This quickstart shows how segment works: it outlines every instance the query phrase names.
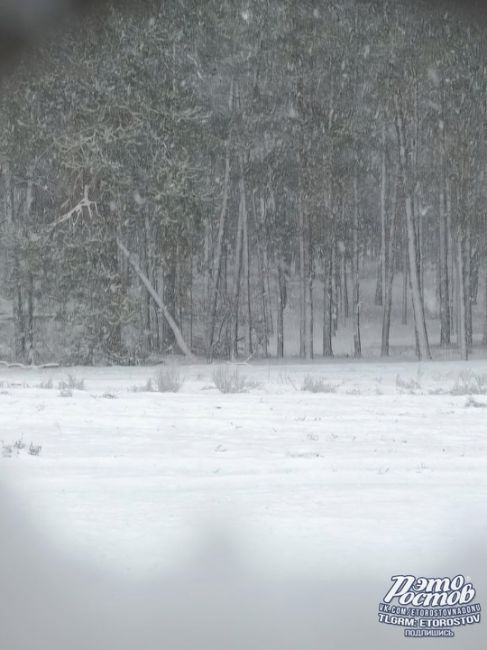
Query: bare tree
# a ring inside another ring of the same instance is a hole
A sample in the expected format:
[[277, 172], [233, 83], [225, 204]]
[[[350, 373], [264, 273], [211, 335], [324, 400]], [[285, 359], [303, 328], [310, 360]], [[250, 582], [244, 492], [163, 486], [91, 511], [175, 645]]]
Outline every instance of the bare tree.
[[429, 345], [424, 310], [423, 300], [421, 292], [420, 271], [418, 265], [418, 252], [416, 222], [414, 210], [414, 184], [412, 180], [406, 139], [404, 117], [399, 96], [396, 92], [394, 96], [395, 104], [395, 123], [398, 143], [400, 168], [405, 196], [405, 202], [410, 281], [416, 333], [418, 348], [418, 355], [420, 359], [430, 359], [431, 355]]

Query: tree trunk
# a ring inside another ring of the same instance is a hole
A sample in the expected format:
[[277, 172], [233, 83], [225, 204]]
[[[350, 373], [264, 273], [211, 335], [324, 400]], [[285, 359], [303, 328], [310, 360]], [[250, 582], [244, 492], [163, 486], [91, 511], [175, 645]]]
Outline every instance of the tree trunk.
[[21, 228], [18, 222], [19, 212], [17, 206], [21, 202], [16, 200], [17, 198], [12, 175], [11, 165], [8, 161], [4, 166], [5, 172], [6, 202], [6, 217], [9, 228], [11, 240], [11, 263], [12, 273], [11, 277], [12, 293], [12, 301], [14, 332], [14, 358], [19, 361], [24, 361], [26, 350], [25, 321], [21, 273], [19, 254], [19, 238], [21, 235]]
[[471, 351], [473, 344], [473, 325], [472, 302], [472, 275], [471, 271], [472, 267], [471, 260], [471, 230], [470, 223], [467, 221], [465, 225], [464, 252], [464, 263], [463, 267], [464, 281], [463, 285], [465, 304], [465, 323], [467, 347]]
[[407, 326], [408, 320], [408, 294], [409, 278], [408, 265], [409, 263], [408, 258], [407, 235], [407, 230], [405, 225], [403, 230], [404, 230], [403, 236], [404, 240], [403, 245], [402, 268], [403, 272], [402, 297], [402, 324]]
[[445, 174], [446, 157], [445, 146], [445, 127], [444, 120], [440, 118], [439, 127], [440, 149], [440, 184], [439, 207], [439, 290], [441, 331], [440, 338], [440, 346], [443, 348], [451, 346], [451, 321], [450, 298], [450, 281], [448, 259], [448, 210], [446, 194], [447, 188]]
[[[34, 313], [35, 309], [34, 288], [35, 284], [34, 279], [34, 275], [30, 270], [27, 274], [26, 300], [27, 304], [27, 309], [24, 334], [26, 347], [26, 353], [29, 364], [35, 364], [35, 334]], [[34, 199], [32, 177], [32, 170], [28, 170], [29, 177], [27, 181], [25, 201], [24, 224], [24, 235], [28, 240], [30, 227], [32, 206]]]
[[[334, 334], [333, 295], [333, 286], [334, 264], [333, 255], [335, 247], [336, 232], [335, 219], [335, 185], [334, 168], [335, 156], [334, 139], [331, 138], [330, 145], [323, 157], [324, 167], [327, 171], [326, 180], [328, 191], [326, 197], [326, 212], [328, 219], [323, 218], [323, 234], [322, 247], [324, 258], [323, 262], [324, 280], [323, 311], [323, 356], [329, 358], [333, 357], [332, 338]], [[333, 65], [330, 58], [330, 72], [331, 86], [329, 96], [328, 119], [327, 123], [328, 133], [332, 132], [335, 116], [335, 96], [333, 70]]]
[[[175, 321], [179, 320], [177, 314], [177, 247], [170, 251], [168, 258], [168, 267], [164, 274], [164, 285], [163, 290], [164, 298], [163, 300], [167, 307], [169, 312], [174, 315]], [[167, 322], [167, 326], [164, 331], [164, 342], [166, 346], [172, 347], [175, 341], [174, 332]], [[181, 328], [181, 323], [177, 326]]]
[[420, 282], [420, 275], [418, 267], [416, 227], [414, 209], [414, 193], [408, 168], [408, 156], [407, 152], [404, 121], [397, 94], [395, 98], [396, 110], [396, 127], [399, 150], [399, 160], [405, 194], [405, 199], [407, 234], [408, 244], [409, 270], [415, 326], [418, 348], [418, 359], [432, 359], [429, 346]]
[[206, 219], [204, 227], [204, 251], [203, 255], [204, 291], [204, 298], [205, 312], [207, 316], [206, 328], [207, 346], [209, 343], [209, 333], [211, 317], [211, 302], [212, 294], [211, 290], [212, 284], [212, 262], [213, 264], [211, 248], [211, 226], [210, 219]]
[[252, 194], [252, 209], [256, 227], [257, 239], [259, 288], [262, 306], [262, 322], [263, 328], [262, 341], [264, 357], [268, 358], [269, 329], [268, 322], [267, 294], [266, 285], [266, 266], [267, 260], [264, 251], [266, 245], [265, 236], [265, 209], [262, 200], [260, 205], [261, 213], [261, 219], [259, 219], [256, 206], [255, 197], [256, 189]]
[[234, 287], [233, 310], [232, 332], [231, 359], [238, 359], [239, 325], [239, 318], [240, 296], [241, 283], [242, 263], [243, 252], [242, 237], [243, 203], [243, 196], [241, 192], [240, 198], [237, 225], [235, 260]]
[[[270, 273], [268, 253], [269, 240], [268, 231], [266, 225], [266, 202], [263, 196], [260, 197], [260, 211], [262, 234], [263, 235], [261, 244], [262, 248], [263, 271], [264, 275], [263, 280], [265, 305], [267, 310], [266, 315], [266, 321], [269, 335], [273, 335], [273, 323], [272, 300]], [[274, 199], [272, 199], [272, 203], [275, 204]], [[271, 196], [273, 195], [271, 191]]]
[[309, 220], [307, 218], [306, 229], [306, 273], [307, 275], [305, 288], [306, 292], [305, 297], [306, 321], [305, 354], [307, 360], [312, 360], [314, 355], [313, 348], [313, 296], [312, 243], [311, 227]]
[[189, 345], [190, 349], [193, 349], [193, 345], [194, 317], [194, 299], [193, 295], [194, 273], [194, 242], [193, 237], [191, 240], [190, 257], [189, 285], [189, 299], [190, 303], [189, 308], [189, 316], [190, 320], [189, 327]]
[[208, 359], [211, 360], [213, 355], [214, 337], [216, 323], [217, 309], [218, 293], [222, 267], [222, 255], [226, 221], [229, 192], [230, 176], [230, 140], [228, 139], [226, 143], [225, 168], [223, 187], [222, 205], [220, 215], [216, 247], [212, 277], [213, 282], [211, 288], [209, 325], [208, 327], [207, 346]]
[[482, 342], [484, 346], [487, 346], [487, 251], [486, 249], [485, 254], [484, 263], [484, 319], [483, 336], [483, 340]]
[[464, 274], [463, 234], [459, 226], [457, 233], [456, 251], [457, 279], [458, 319], [457, 338], [462, 360], [468, 360], [468, 350], [467, 331], [466, 327], [467, 323], [466, 312], [465, 279]]
[[180, 349], [188, 358], [193, 359], [194, 356], [187, 345], [181, 332], [177, 324], [167, 308], [164, 302], [158, 294], [149, 280], [142, 270], [137, 262], [119, 238], [117, 242], [118, 247], [130, 264], [159, 308], [175, 336], [175, 339]]
[[358, 183], [357, 173], [354, 177], [354, 210], [353, 233], [352, 267], [353, 283], [353, 330], [354, 352], [355, 358], [360, 358], [362, 354], [361, 346], [360, 323], [360, 293], [359, 270], [359, 258], [360, 254], [359, 247], [359, 206]]
[[383, 287], [384, 287], [382, 279], [382, 267], [383, 263], [382, 256], [382, 248], [379, 252], [379, 260], [377, 265], [376, 278], [376, 285], [374, 305], [379, 306], [383, 306]]
[[331, 252], [330, 248], [328, 248], [324, 262], [324, 294], [323, 298], [324, 310], [323, 333], [323, 357], [333, 357], [332, 338], [333, 323], [332, 306], [332, 280], [333, 268]]
[[306, 313], [306, 296], [307, 290], [306, 283], [307, 279], [306, 264], [306, 248], [305, 235], [304, 216], [301, 201], [298, 207], [299, 211], [299, 264], [300, 298], [300, 358], [306, 358], [306, 334], [307, 330]]
[[34, 293], [35, 283], [33, 274], [29, 272], [27, 282], [28, 282], [27, 291], [27, 318], [26, 339], [28, 355], [28, 362], [32, 365], [36, 363], [35, 336], [35, 298]]
[[451, 185], [447, 176], [445, 182], [446, 214], [446, 221], [447, 231], [446, 235], [447, 241], [447, 257], [448, 275], [451, 280], [449, 283], [449, 300], [448, 304], [450, 324], [450, 338], [455, 332], [454, 305], [454, 292], [455, 288], [454, 275], [455, 262], [454, 261], [456, 256], [455, 252], [455, 248], [453, 240], [452, 215], [452, 206]]
[[439, 288], [440, 310], [441, 333], [440, 338], [440, 344], [442, 348], [449, 347], [451, 343], [450, 306], [450, 296], [448, 258], [448, 229], [444, 183], [443, 179], [441, 179], [441, 188], [439, 200], [440, 205], [439, 216]]
[[[420, 178], [418, 172], [418, 163], [420, 147], [420, 124], [419, 113], [418, 90], [418, 84], [416, 76], [414, 74], [413, 87], [413, 131], [414, 133], [412, 147], [412, 166], [410, 175], [413, 189], [412, 192], [412, 201], [414, 221], [416, 228], [416, 262], [418, 267], [419, 287], [419, 291], [421, 298], [423, 302], [424, 288], [424, 223], [423, 212], [421, 208], [420, 191]], [[403, 141], [406, 143], [406, 136]]]
[[248, 218], [243, 160], [240, 156], [240, 169], [241, 173], [240, 182], [241, 206], [242, 213], [243, 261], [243, 268], [245, 281], [246, 295], [246, 318], [247, 322], [246, 333], [246, 353], [249, 357], [253, 355], [252, 326], [252, 316], [250, 272], [250, 252], [248, 226]]
[[395, 263], [395, 237], [396, 231], [397, 209], [398, 178], [396, 178], [392, 200], [390, 221], [388, 237], [386, 237], [387, 247], [385, 259], [386, 268], [387, 272], [386, 277], [386, 287], [383, 314], [381, 346], [381, 357], [389, 356], [390, 348], [390, 331], [392, 307], [392, 301], [393, 283]]
[[479, 278], [480, 264], [480, 254], [479, 250], [477, 246], [472, 246], [471, 259], [471, 276], [470, 291], [471, 297], [472, 307], [478, 305]]
[[340, 258], [341, 270], [340, 274], [341, 284], [342, 316], [343, 314], [344, 325], [349, 317], [349, 307], [348, 292], [347, 271], [346, 254], [346, 250], [344, 246], [340, 253]]
[[381, 244], [379, 268], [375, 301], [375, 304], [384, 306], [387, 292], [386, 285], [386, 219], [387, 187], [387, 160], [386, 137], [386, 123], [384, 119], [382, 128], [381, 147], [382, 145], [381, 158], [381, 178], [380, 201], [381, 240]]
[[[152, 265], [154, 260], [150, 244], [151, 238], [150, 225], [147, 211], [144, 218], [144, 245], [143, 258], [145, 261], [145, 273], [149, 280], [152, 276]], [[151, 318], [151, 298], [149, 293], [147, 292], [145, 304], [145, 337], [147, 353], [151, 353], [153, 350], [152, 327]], [[157, 291], [157, 286], [155, 288]]]
[[283, 258], [279, 258], [278, 265], [278, 279], [277, 322], [277, 358], [284, 358], [284, 310], [286, 306], [287, 298], [286, 283]]
[[332, 335], [335, 336], [338, 329], [338, 294], [339, 282], [337, 282], [337, 261], [336, 244], [333, 240], [331, 250], [331, 267], [332, 271], [331, 278], [331, 287], [332, 285], [331, 294], [332, 322]]

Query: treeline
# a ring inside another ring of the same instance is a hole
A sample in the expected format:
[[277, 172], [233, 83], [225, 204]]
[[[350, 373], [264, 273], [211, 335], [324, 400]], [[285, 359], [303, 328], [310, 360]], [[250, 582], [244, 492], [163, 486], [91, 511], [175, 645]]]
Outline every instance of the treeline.
[[[473, 305], [487, 300], [478, 290], [487, 286], [486, 161], [487, 56], [485, 31], [457, 21], [459, 17], [400, 2], [233, 0], [148, 2], [126, 9], [108, 7], [103, 20], [90, 18], [64, 31], [53, 44], [42, 45], [1, 82], [0, 113], [0, 293], [11, 308], [1, 331], [4, 355], [27, 362], [54, 358], [75, 363], [137, 362], [172, 349], [211, 357], [285, 356], [288, 333], [285, 326], [291, 284], [298, 286], [300, 356], [333, 355], [333, 339], [342, 319], [352, 319], [354, 356], [361, 356], [361, 272], [364, 260], [377, 259], [376, 305], [382, 305], [382, 355], [389, 355], [394, 276], [402, 274], [403, 319], [412, 310], [418, 358], [430, 358], [430, 345], [457, 346], [464, 359], [480, 336], [487, 345], [487, 312], [482, 332], [474, 332]], [[425, 274], [435, 272], [442, 340], [429, 341], [424, 303]], [[323, 346], [313, 349], [317, 329]]]

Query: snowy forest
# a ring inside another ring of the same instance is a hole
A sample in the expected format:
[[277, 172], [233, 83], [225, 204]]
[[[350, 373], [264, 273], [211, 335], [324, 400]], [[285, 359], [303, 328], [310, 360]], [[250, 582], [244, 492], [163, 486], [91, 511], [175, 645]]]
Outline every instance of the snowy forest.
[[401, 342], [419, 359], [437, 358], [445, 349], [455, 358], [465, 358], [487, 346], [487, 141], [485, 137], [487, 100], [486, 26], [466, 23], [442, 10], [393, 1], [276, 0], [179, 0], [104, 7], [103, 13], [69, 25], [55, 41], [39, 42], [0, 80], [0, 358], [13, 363], [138, 364], [172, 353], [211, 359], [362, 356], [371, 339], [369, 354], [383, 357], [402, 351]]

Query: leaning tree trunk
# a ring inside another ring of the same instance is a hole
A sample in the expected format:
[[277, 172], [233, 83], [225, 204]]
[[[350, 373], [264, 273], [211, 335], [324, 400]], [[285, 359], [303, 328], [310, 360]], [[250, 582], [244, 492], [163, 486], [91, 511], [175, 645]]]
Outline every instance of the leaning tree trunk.
[[408, 155], [406, 145], [405, 126], [399, 99], [396, 94], [395, 98], [396, 110], [396, 128], [399, 151], [399, 159], [405, 196], [406, 218], [410, 280], [418, 353], [419, 359], [431, 359], [423, 302], [421, 292], [420, 274], [418, 266], [418, 257], [415, 216], [414, 211], [414, 189], [412, 185], [408, 168]]
[[176, 322], [172, 316], [163, 300], [154, 288], [150, 281], [140, 267], [138, 263], [125, 246], [120, 239], [117, 239], [117, 245], [120, 250], [134, 270], [151, 296], [163, 315], [172, 331], [181, 352], [193, 360], [194, 356], [186, 343], [182, 334]]

